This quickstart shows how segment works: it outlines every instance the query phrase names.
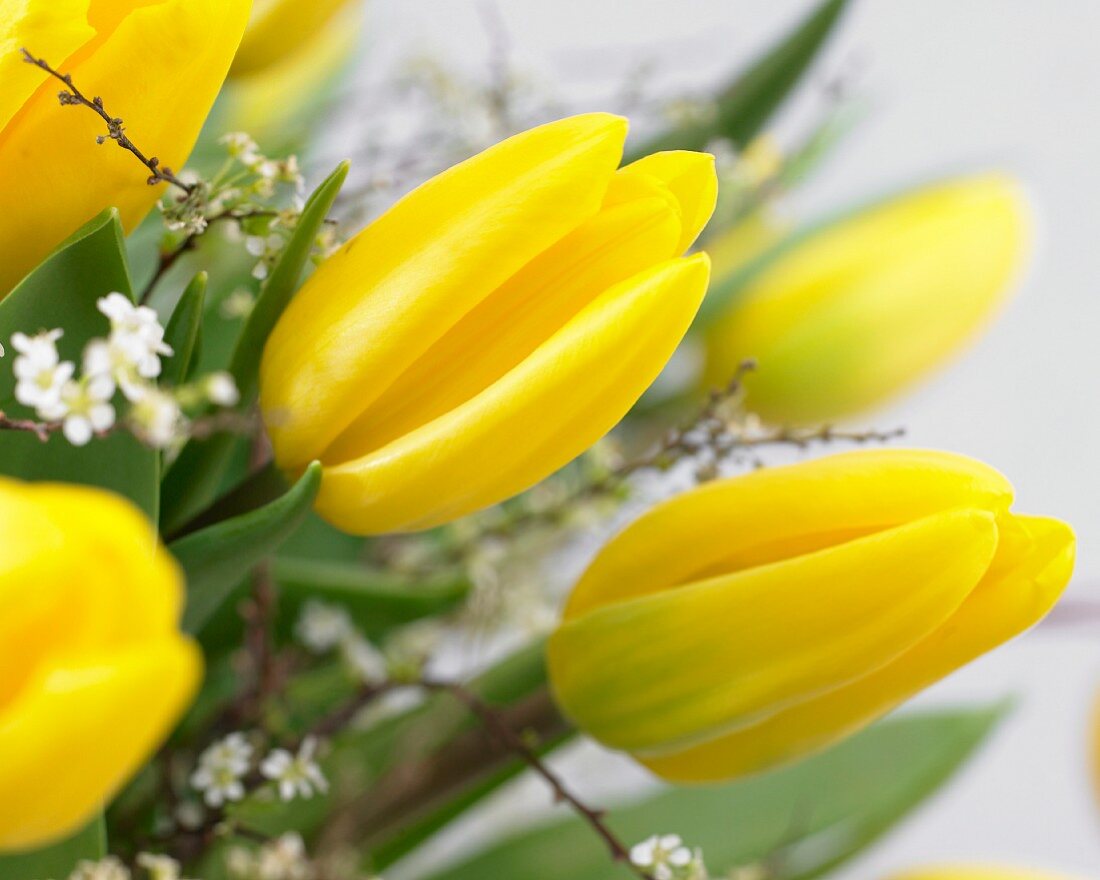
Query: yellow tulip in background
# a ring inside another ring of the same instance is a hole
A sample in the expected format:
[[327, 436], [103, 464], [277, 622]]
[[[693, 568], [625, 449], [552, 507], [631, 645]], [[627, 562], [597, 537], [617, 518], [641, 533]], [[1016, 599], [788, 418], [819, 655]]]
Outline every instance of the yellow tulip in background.
[[363, 18], [362, 3], [348, 1], [304, 3], [299, 0], [254, 1], [252, 19], [232, 68], [221, 106], [226, 115], [221, 121], [223, 129], [247, 132], [263, 144], [281, 137], [295, 120], [312, 114], [325, 88], [344, 68], [359, 40]]
[[988, 174], [952, 180], [913, 191], [826, 226], [782, 250], [737, 293], [729, 308], [708, 329], [705, 379], [709, 387], [723, 387], [745, 358], [756, 358], [760, 368], [747, 383], [748, 407], [773, 423], [800, 424], [831, 421], [872, 407], [911, 385], [955, 353], [983, 327], [1009, 291], [1024, 262], [1029, 236], [1026, 206], [1016, 183], [1001, 175]]
[[221, 86], [248, 19], [250, 0], [6, 0], [0, 8], [0, 213], [0, 298], [71, 233], [107, 207], [118, 207], [126, 230], [134, 229], [164, 190], [150, 186], [135, 159], [112, 144], [97, 145], [96, 138], [104, 133], [103, 121], [86, 109], [59, 107], [60, 84], [21, 59], [21, 47], [69, 74], [87, 96], [103, 96], [108, 112], [124, 120], [127, 133], [162, 164], [178, 170], [186, 159]]
[[196, 646], [178, 631], [184, 587], [177, 565], [159, 545], [153, 528], [133, 505], [102, 490], [58, 484], [26, 484], [0, 479], [0, 755], [0, 851], [37, 847], [72, 832], [85, 823], [152, 754], [191, 699], [200, 677], [201, 657]]
[[652, 509], [606, 545], [576, 585], [548, 649], [550, 678], [561, 706], [579, 727], [611, 747], [631, 752], [655, 773], [672, 781], [695, 782], [726, 779], [777, 765], [827, 746], [871, 722], [933, 682], [1034, 624], [1051, 608], [1072, 574], [1075, 541], [1070, 527], [1056, 520], [1011, 514], [1012, 486], [995, 470], [965, 457], [931, 451], [883, 450], [842, 454], [705, 485]]
[[892, 876], [889, 880], [1074, 880], [1066, 875], [1036, 870], [1002, 866], [968, 865], [949, 865], [916, 869]]
[[291, 302], [267, 343], [261, 371], [261, 403], [279, 466], [293, 474], [316, 458], [325, 465], [317, 512], [345, 531], [364, 534], [425, 529], [499, 502], [533, 485], [577, 456], [616, 424], [662, 369], [693, 320], [709, 280], [707, 256], [682, 257], [714, 210], [717, 184], [712, 156], [687, 152], [657, 153], [617, 171], [628, 126], [621, 117], [595, 113], [561, 120], [515, 136], [422, 185], [328, 259]]
[[245, 35], [233, 60], [231, 72], [232, 77], [248, 76], [281, 64], [308, 45], [327, 29], [345, 8], [361, 4], [362, 0], [252, 0], [252, 12]]

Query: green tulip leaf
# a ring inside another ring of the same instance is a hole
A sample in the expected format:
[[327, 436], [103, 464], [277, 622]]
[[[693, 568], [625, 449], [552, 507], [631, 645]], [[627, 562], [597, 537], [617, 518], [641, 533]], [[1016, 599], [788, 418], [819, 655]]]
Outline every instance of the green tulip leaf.
[[[101, 213], [67, 240], [0, 303], [0, 338], [6, 345], [14, 332], [33, 333], [59, 327], [65, 332], [57, 345], [62, 358], [79, 364], [86, 342], [109, 334], [109, 321], [96, 307], [97, 300], [114, 291], [133, 297], [119, 214], [113, 209]], [[85, 447], [75, 447], [57, 432], [44, 443], [28, 432], [0, 431], [0, 473], [31, 481], [58, 481], [99, 486], [129, 498], [155, 522], [158, 509], [159, 455], [122, 430], [103, 438], [93, 438]], [[33, 418], [33, 413], [15, 401], [11, 351], [0, 363], [0, 409], [10, 417]]]
[[173, 350], [173, 356], [167, 359], [164, 365], [161, 379], [168, 387], [184, 383], [195, 362], [199, 347], [208, 274], [200, 272], [183, 292], [166, 326], [165, 341]]
[[[985, 739], [1004, 713], [1004, 706], [908, 714], [880, 723], [825, 752], [793, 766], [726, 786], [671, 789], [608, 814], [607, 822], [628, 845], [658, 833], [678, 833], [690, 847], [700, 846], [713, 877], [737, 867], [763, 864], [778, 866], [783, 877], [807, 878], [819, 875], [863, 850], [945, 783]], [[574, 818], [523, 832], [433, 876], [433, 880], [482, 880], [487, 877], [533, 880], [604, 880], [634, 876], [628, 869], [611, 863], [605, 846], [586, 824]]]
[[296, 619], [301, 606], [306, 600], [314, 599], [343, 606], [361, 630], [372, 638], [400, 625], [453, 610], [468, 594], [472, 584], [465, 575], [443, 573], [419, 580], [367, 568], [353, 563], [284, 558], [278, 558], [273, 565], [273, 574], [279, 587], [280, 609], [291, 620]]
[[315, 462], [282, 497], [258, 509], [224, 521], [187, 535], [171, 543], [169, 548], [185, 570], [188, 587], [188, 599], [183, 618], [183, 628], [190, 633], [197, 633], [228, 597], [234, 588], [255, 564], [274, 553], [280, 544], [298, 527], [309, 511], [319, 489], [321, 478], [321, 465]]
[[[265, 342], [298, 288], [316, 239], [347, 176], [349, 165], [344, 161], [307, 200], [294, 232], [271, 272], [239, 336], [229, 367], [240, 391], [242, 409], [251, 406], [257, 397], [259, 367]], [[221, 488], [239, 438], [227, 433], [219, 433], [208, 439], [192, 440], [183, 450], [166, 475], [164, 486], [165, 507], [163, 517], [165, 533], [176, 532], [212, 502]]]
[[101, 814], [75, 834], [59, 842], [37, 850], [0, 856], [0, 878], [7, 880], [47, 880], [68, 877], [81, 860], [96, 861], [102, 859], [107, 853], [107, 840], [104, 820]]
[[715, 139], [723, 136], [739, 148], [744, 148], [760, 131], [798, 83], [827, 40], [850, 0], [824, 0], [793, 28], [723, 89], [715, 100], [714, 113], [704, 120], [671, 130], [653, 139], [632, 154], [635, 158], [661, 150], [704, 150]]

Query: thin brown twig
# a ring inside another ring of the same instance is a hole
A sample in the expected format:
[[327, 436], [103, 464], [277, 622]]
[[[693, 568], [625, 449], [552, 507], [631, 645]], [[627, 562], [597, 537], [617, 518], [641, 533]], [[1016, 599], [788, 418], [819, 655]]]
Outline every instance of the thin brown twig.
[[61, 429], [61, 424], [57, 422], [49, 422], [27, 419], [11, 418], [0, 410], [0, 431], [16, 431], [34, 434], [40, 442], [47, 443], [52, 433]]
[[548, 767], [522, 737], [505, 722], [494, 708], [459, 682], [425, 679], [417, 683], [426, 690], [447, 693], [464, 705], [480, 722], [489, 734], [502, 746], [524, 762], [548, 784], [556, 801], [568, 804], [592, 829], [605, 843], [613, 860], [625, 864], [641, 880], [654, 880], [652, 875], [632, 862], [629, 849], [605, 822], [605, 811], [588, 806], [567, 786], [563, 779]]
[[65, 106], [74, 105], [84, 106], [96, 112], [107, 126], [107, 134], [97, 137], [97, 142], [103, 144], [108, 140], [112, 140], [136, 157], [150, 173], [148, 180], [149, 185], [168, 183], [188, 194], [193, 192], [196, 185], [186, 183], [178, 178], [170, 168], [161, 165], [159, 159], [155, 156], [148, 157], [126, 136], [123, 118], [113, 117], [105, 108], [102, 99], [97, 96], [89, 99], [74, 85], [71, 74], [62, 74], [47, 63], [44, 59], [35, 57], [25, 47], [21, 51], [25, 62], [36, 66], [65, 85], [66, 91], [59, 93], [60, 103]]

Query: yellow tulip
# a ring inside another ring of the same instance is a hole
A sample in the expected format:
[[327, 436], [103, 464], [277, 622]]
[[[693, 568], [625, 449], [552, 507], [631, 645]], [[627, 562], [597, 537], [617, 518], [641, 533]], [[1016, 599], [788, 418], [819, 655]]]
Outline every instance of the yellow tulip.
[[893, 876], [890, 880], [1074, 880], [1067, 875], [1029, 869], [999, 866], [975, 865], [946, 865], [912, 870]]
[[740, 291], [727, 311], [707, 329], [707, 385], [722, 387], [745, 358], [756, 358], [760, 370], [747, 382], [748, 406], [770, 421], [789, 425], [828, 421], [865, 410], [902, 391], [952, 355], [977, 334], [1003, 300], [1023, 262], [1029, 237], [1026, 207], [1017, 184], [1002, 175], [988, 174], [949, 181], [914, 191], [830, 225], [781, 251]]
[[349, 5], [349, 0], [253, 0], [252, 16], [232, 66], [231, 76], [247, 76], [277, 65], [296, 53], [318, 36], [333, 20], [341, 10]]
[[626, 132], [626, 120], [602, 113], [562, 119], [511, 138], [422, 185], [325, 262], [291, 302], [267, 343], [261, 370], [261, 402], [278, 464], [292, 473], [319, 459], [325, 470], [316, 509], [345, 531], [362, 534], [415, 530], [437, 525], [509, 498], [570, 461], [614, 426], [658, 374], [693, 320], [708, 282], [709, 263], [705, 255], [681, 258], [713, 211], [717, 183], [710, 155], [678, 152], [654, 154], [617, 171]]
[[179, 568], [158, 543], [154, 530], [133, 505], [101, 490], [67, 485], [25, 484], [0, 479], [0, 755], [0, 851], [34, 848], [73, 832], [89, 820], [150, 755], [191, 700], [201, 672], [201, 657], [197, 647], [177, 630], [184, 590]]
[[661, 777], [685, 783], [727, 779], [778, 765], [826, 747], [868, 724], [932, 683], [1035, 623], [1051, 608], [1071, 575], [1075, 543], [1071, 529], [1059, 521], [1009, 513], [1013, 489], [1000, 474], [979, 462], [943, 452], [880, 449], [842, 454], [708, 484], [664, 503], [644, 515], [604, 547], [574, 589], [548, 648], [550, 677], [560, 705], [579, 727], [612, 748], [628, 751]]
[[293, 132], [295, 125], [315, 116], [318, 97], [325, 94], [326, 87], [347, 64], [359, 40], [362, 22], [362, 10], [354, 5], [342, 11], [320, 32], [275, 63], [248, 74], [232, 74], [219, 108], [226, 114], [217, 119], [224, 130], [247, 132], [266, 147]]
[[105, 134], [105, 124], [87, 108], [58, 106], [59, 83], [21, 59], [21, 46], [72, 77], [76, 86], [88, 96], [101, 96], [109, 113], [124, 120], [127, 133], [142, 150], [177, 171], [187, 157], [223, 81], [247, 20], [250, 0], [16, 0], [0, 13], [0, 270], [0, 297], [68, 235], [108, 206], [118, 208], [127, 231], [137, 225], [163, 191], [163, 186], [151, 187], [137, 159], [112, 144], [97, 145], [96, 137]]

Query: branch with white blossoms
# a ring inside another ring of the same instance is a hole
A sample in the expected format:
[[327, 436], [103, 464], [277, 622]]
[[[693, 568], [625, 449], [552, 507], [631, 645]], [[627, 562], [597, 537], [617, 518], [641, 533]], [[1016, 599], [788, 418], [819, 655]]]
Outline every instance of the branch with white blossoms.
[[[0, 413], [0, 430], [27, 431], [44, 441], [59, 431], [73, 446], [84, 446], [95, 437], [103, 437], [122, 425], [150, 447], [169, 450], [183, 442], [195, 428], [206, 431], [206, 425], [193, 424], [185, 413], [209, 406], [232, 407], [240, 400], [236, 385], [230, 374], [218, 371], [169, 390], [154, 384], [162, 372], [162, 359], [174, 355], [164, 339], [164, 329], [152, 308], [133, 304], [123, 293], [113, 292], [97, 301], [97, 309], [109, 320], [109, 335], [88, 341], [83, 351], [79, 376], [74, 362], [61, 359], [57, 344], [64, 334], [59, 327], [30, 336], [19, 331], [10, 338], [16, 354], [12, 368], [16, 380], [14, 395], [17, 402], [33, 411], [37, 419], [19, 418]], [[120, 421], [115, 402], [118, 393], [129, 407]]]
[[[283, 159], [272, 158], [261, 152], [256, 142], [246, 133], [237, 132], [224, 135], [218, 142], [226, 148], [226, 158], [218, 172], [208, 181], [188, 172], [184, 175], [194, 186], [188, 192], [167, 195], [158, 205], [168, 230], [161, 243], [158, 265], [141, 298], [142, 303], [147, 301], [161, 278], [183, 255], [197, 246], [199, 240], [213, 224], [229, 222], [245, 239], [247, 250], [259, 259], [252, 273], [256, 279], [263, 280], [282, 252], [298, 222], [303, 209], [304, 179], [296, 156], [291, 155]], [[329, 222], [317, 237], [312, 254], [315, 263], [325, 259], [339, 244], [334, 223]], [[288, 190], [291, 195], [289, 204], [285, 204]]]

